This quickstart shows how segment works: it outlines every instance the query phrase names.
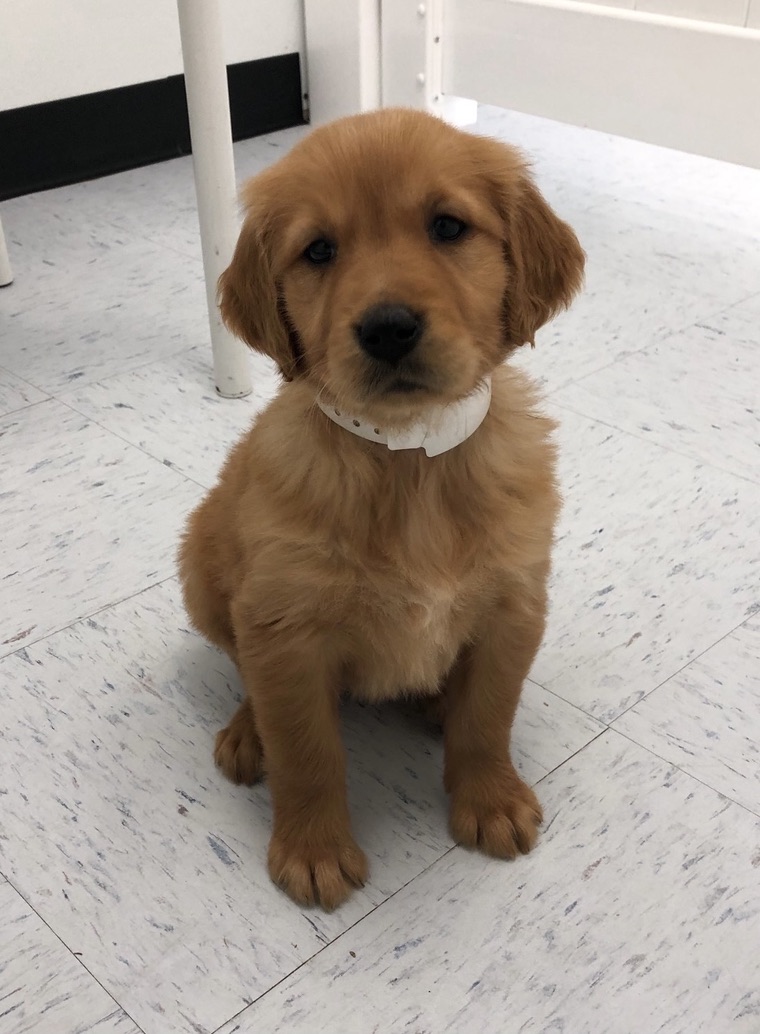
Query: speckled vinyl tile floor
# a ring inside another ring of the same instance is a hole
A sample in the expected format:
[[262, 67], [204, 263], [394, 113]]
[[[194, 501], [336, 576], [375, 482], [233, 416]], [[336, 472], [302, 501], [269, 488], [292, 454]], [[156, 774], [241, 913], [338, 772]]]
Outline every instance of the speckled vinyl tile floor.
[[[543, 800], [547, 824], [536, 852], [509, 865], [455, 849], [447, 833], [439, 741], [400, 712], [348, 706], [344, 722], [356, 834], [370, 856], [372, 881], [334, 915], [299, 910], [268, 883], [264, 864], [271, 809], [266, 788], [234, 788], [212, 766], [212, 741], [241, 694], [234, 668], [187, 628], [174, 571], [174, 549], [183, 519], [214, 477], [227, 450], [277, 388], [270, 366], [252, 358], [255, 392], [246, 401], [221, 401], [212, 388], [191, 166], [188, 158], [6, 202], [1, 209], [16, 279], [0, 299], [0, 1034], [465, 1034], [758, 1034], [760, 1030], [760, 389], [760, 173], [493, 109], [481, 109], [479, 128], [528, 149], [547, 197], [575, 227], [589, 255], [587, 292], [516, 361], [534, 371], [558, 420], [565, 508], [558, 535], [549, 630], [525, 691], [514, 734], [515, 759]], [[235, 145], [240, 177], [268, 165], [306, 130], [295, 129]]]

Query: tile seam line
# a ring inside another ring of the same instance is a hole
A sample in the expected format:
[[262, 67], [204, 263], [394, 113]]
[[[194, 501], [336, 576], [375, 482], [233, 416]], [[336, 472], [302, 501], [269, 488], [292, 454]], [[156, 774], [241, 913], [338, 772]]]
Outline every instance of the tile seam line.
[[108, 603], [87, 614], [81, 615], [61, 626], [53, 629], [38, 638], [26, 642], [22, 642], [12, 651], [0, 656], [0, 671], [5, 660], [15, 656], [24, 650], [33, 648], [45, 642], [52, 637], [70, 629], [80, 624], [138, 597], [144, 593], [172, 581], [176, 580], [178, 576], [174, 573], [149, 584], [133, 593]]
[[[452, 845], [437, 858], [367, 913], [305, 960], [238, 1012], [221, 1023], [211, 1034], [219, 1034], [223, 1027], [242, 1017], [259, 1002], [284, 982], [308, 965], [324, 951], [362, 924], [396, 896], [457, 849], [458, 845]], [[618, 730], [608, 726], [599, 731], [595, 736], [535, 783], [536, 787], [550, 776], [555, 774], [569, 762], [579, 755], [598, 739], [611, 733], [615, 734], [665, 764], [679, 771], [688, 779], [692, 779], [730, 803], [735, 804], [754, 817], [758, 818], [752, 810], [724, 794], [651, 750], [645, 747]]]
[[[710, 312], [696, 319], [668, 330], [656, 341], [631, 350], [595, 369], [582, 374], [578, 377], [571, 378], [554, 388], [544, 391], [545, 397], [551, 398], [570, 386], [579, 386], [592, 377], [610, 369], [621, 362], [633, 356], [639, 356], [654, 345], [666, 342], [675, 336], [685, 333], [690, 330], [701, 328], [705, 321], [730, 313], [734, 309], [756, 298], [760, 298], [760, 293], [755, 292], [737, 301], [726, 304], [717, 309], [710, 309]], [[536, 345], [537, 350], [542, 346]], [[583, 296], [582, 290], [579, 297]]]
[[623, 730], [610, 727], [611, 730], [629, 742], [657, 758], [665, 764], [681, 773], [685, 778], [693, 780], [716, 794], [724, 800], [742, 809], [760, 822], [760, 811], [757, 811], [738, 800], [730, 794], [718, 789], [703, 778], [685, 769], [678, 763], [660, 754], [651, 748], [641, 743]]
[[735, 478], [749, 485], [760, 487], [760, 481], [747, 476], [736, 471], [707, 460], [698, 458], [692, 455], [636, 433], [572, 407], [553, 398], [554, 404], [564, 412], [570, 413], [608, 428], [632, 439], [649, 445], [657, 449], [690, 461], [698, 466], [714, 470]]
[[[119, 371], [91, 381], [78, 382], [74, 385], [65, 387], [47, 388], [37, 388], [56, 401], [65, 402], [65, 397], [80, 388], [92, 387], [100, 384], [104, 384], [117, 377], [126, 376], [150, 366], [171, 360], [197, 348], [205, 347], [207, 346], [196, 343], [185, 345], [160, 357], [154, 356], [136, 365], [128, 365]], [[209, 338], [207, 343], [208, 353], [211, 357], [211, 343]], [[211, 381], [211, 372], [208, 377]]]
[[608, 723], [606, 728], [614, 728], [616, 722], [626, 714], [651, 696], [670, 681], [675, 678], [707, 654], [711, 650], [734, 634], [758, 614], [758, 609], [748, 614], [736, 625], [687, 661], [676, 670], [663, 679], [640, 698], [629, 705]]
[[339, 933], [331, 940], [322, 945], [316, 952], [304, 960], [290, 972], [286, 974], [255, 998], [242, 1009], [226, 1019], [209, 1034], [219, 1034], [223, 1027], [238, 1019], [278, 987], [308, 965], [326, 950], [349, 934], [365, 921], [378, 912], [389, 902], [416, 880], [425, 874], [436, 865], [457, 849], [458, 845], [454, 844], [447, 848], [439, 855], [408, 880], [344, 930]]
[[[38, 911], [12, 879], [6, 877], [6, 881], [38, 918], [45, 927], [63, 947], [66, 951], [103, 991], [121, 1012], [125, 1014], [140, 1034], [147, 1034], [127, 1010], [115, 997], [101, 981], [53, 928]], [[99, 1022], [105, 1017], [100, 1017]]]
[[640, 698], [627, 706], [624, 710], [608, 721], [581, 707], [561, 694], [557, 688], [553, 688], [549, 683], [555, 683], [569, 668], [563, 668], [558, 674], [543, 683], [534, 677], [528, 676], [528, 680], [575, 709], [588, 718], [601, 724], [605, 729], [613, 728], [615, 723], [629, 711], [637, 706], [659, 689], [705, 655], [716, 646], [735, 633], [760, 613], [760, 608], [749, 613], [736, 625], [728, 630], [716, 640], [695, 655], [674, 671], [666, 676]]
[[[216, 1034], [223, 1026], [234, 1021], [281, 984], [311, 962], [326, 949], [337, 942], [378, 911], [398, 894], [431, 869], [455, 850], [458, 845], [453, 845], [413, 876], [394, 892], [314, 953], [238, 1012], [225, 1019], [211, 1034]], [[585, 750], [600, 737], [611, 731], [666, 764], [681, 772], [687, 778], [692, 779], [754, 817], [760, 818], [756, 813], [730, 796], [723, 793], [693, 774], [685, 771], [680, 766], [640, 743], [622, 731], [614, 728], [614, 723], [627, 712], [623, 712], [609, 724], [555, 767], [541, 777], [534, 785], [539, 786], [545, 779], [559, 771], [566, 764]], [[64, 947], [128, 1017], [142, 1033], [143, 1030], [121, 1004], [90, 970], [37, 911], [11, 879], [6, 880]], [[750, 620], [754, 615], [750, 615], [704, 651], [692, 659], [657, 686], [650, 693], [681, 672], [719, 642], [731, 635]], [[119, 601], [102, 608], [97, 614], [126, 601]], [[172, 576], [155, 584], [163, 584], [177, 576]], [[127, 599], [133, 598], [147, 590], [142, 590]]]
[[679, 771], [686, 779], [691, 780], [703, 786], [729, 804], [735, 805], [760, 822], [760, 814], [723, 792], [691, 773], [686, 771], [677, 764], [648, 747], [640, 743], [627, 734], [612, 727], [607, 727], [591, 740], [549, 773], [542, 777], [536, 785], [555, 773], [599, 738], [611, 733], [617, 736], [648, 754], [670, 768]]
[[[31, 388], [44, 394], [49, 395], [46, 391], [24, 377], [14, 372], [3, 365], [0, 365], [0, 376], [5, 374], [14, 379], [17, 380]], [[37, 402], [46, 401], [42, 399]], [[30, 405], [37, 404], [35, 403], [30, 403]]]
[[72, 403], [56, 396], [55, 401], [64, 406], [81, 418], [98, 427], [103, 431], [128, 447], [137, 451], [160, 466], [167, 469], [187, 482], [201, 489], [205, 492], [209, 491], [211, 486], [202, 483], [191, 477], [177, 467], [166, 463], [161, 459], [141, 446], [125, 438], [95, 418], [79, 409]]
[[[386, 904], [455, 851], [462, 850], [461, 845], [453, 844], [442, 852], [442, 854], [420, 870], [395, 891], [330, 941], [261, 994], [237, 1013], [227, 1019], [210, 1034], [217, 1034], [225, 1026], [235, 1021], [279, 986], [304, 967], [308, 965], [323, 952], [359, 926], [383, 908]], [[537, 786], [571, 759], [579, 754], [598, 738], [606, 734], [610, 730], [606, 727], [599, 730], [596, 734], [556, 767], [544, 773], [532, 786]]]
[[26, 403], [5, 412], [0, 415], [0, 426], [8, 418], [15, 417], [19, 414], [25, 411], [52, 401], [58, 401], [49, 396], [48, 397], [32, 402]]

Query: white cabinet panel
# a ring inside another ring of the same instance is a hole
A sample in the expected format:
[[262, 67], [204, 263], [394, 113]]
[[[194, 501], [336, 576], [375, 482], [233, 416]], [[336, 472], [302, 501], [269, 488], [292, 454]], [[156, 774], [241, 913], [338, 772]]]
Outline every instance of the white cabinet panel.
[[443, 92], [553, 119], [760, 168], [760, 137], [757, 131], [756, 107], [747, 100], [760, 95], [760, 35], [743, 27], [656, 16], [645, 12], [558, 0], [446, 0], [447, 43], [443, 63]]

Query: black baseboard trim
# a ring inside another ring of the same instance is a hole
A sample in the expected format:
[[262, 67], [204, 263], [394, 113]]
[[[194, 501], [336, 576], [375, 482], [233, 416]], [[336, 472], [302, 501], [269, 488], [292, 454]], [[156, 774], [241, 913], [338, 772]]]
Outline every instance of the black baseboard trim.
[[[183, 75], [0, 112], [0, 200], [97, 177], [191, 153], [190, 137]], [[233, 136], [237, 140], [304, 123], [299, 54], [293, 53], [227, 66]]]

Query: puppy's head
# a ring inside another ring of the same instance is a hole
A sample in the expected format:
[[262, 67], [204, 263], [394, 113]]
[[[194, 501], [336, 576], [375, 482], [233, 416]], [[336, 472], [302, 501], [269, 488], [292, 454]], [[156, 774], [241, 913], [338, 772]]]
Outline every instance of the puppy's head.
[[244, 188], [246, 218], [231, 265], [220, 279], [220, 307], [226, 324], [253, 347], [273, 357], [286, 379], [305, 377], [346, 407], [388, 419], [414, 413], [431, 402], [450, 401], [465, 395], [514, 348], [533, 340], [537, 329], [570, 302], [582, 279], [584, 255], [572, 230], [552, 212], [530, 179], [524, 162], [516, 151], [492, 140], [460, 132], [432, 116], [410, 110], [390, 109], [344, 119], [314, 131], [283, 159]]

